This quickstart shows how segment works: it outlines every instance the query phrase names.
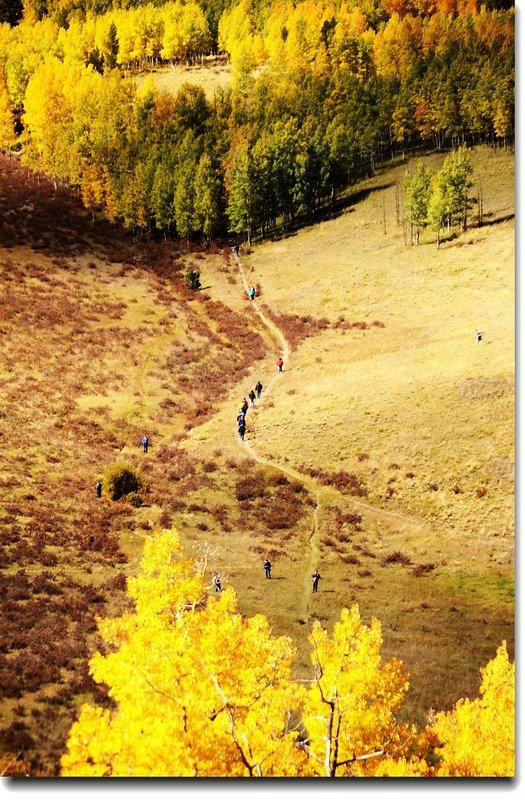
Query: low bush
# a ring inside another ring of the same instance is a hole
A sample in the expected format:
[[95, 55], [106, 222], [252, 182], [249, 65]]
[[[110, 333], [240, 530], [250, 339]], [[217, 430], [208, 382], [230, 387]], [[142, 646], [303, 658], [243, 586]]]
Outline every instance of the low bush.
[[138, 492], [141, 489], [143, 482], [139, 472], [134, 466], [122, 463], [116, 463], [108, 467], [104, 473], [102, 480], [103, 488], [104, 492], [113, 500], [117, 500], [127, 495]]
[[404, 554], [399, 551], [395, 551], [387, 555], [382, 559], [382, 563], [385, 564], [398, 563], [404, 565], [409, 565], [411, 562], [411, 558]]
[[359, 565], [360, 563], [359, 559], [355, 556], [351, 554], [342, 554], [341, 553], [340, 558], [344, 563], [348, 564]]
[[431, 563], [421, 563], [414, 566], [412, 571], [413, 575], [417, 577], [423, 576], [428, 574], [435, 569], [435, 564]]
[[131, 506], [138, 508], [143, 505], [143, 499], [139, 492], [130, 492], [126, 497]]

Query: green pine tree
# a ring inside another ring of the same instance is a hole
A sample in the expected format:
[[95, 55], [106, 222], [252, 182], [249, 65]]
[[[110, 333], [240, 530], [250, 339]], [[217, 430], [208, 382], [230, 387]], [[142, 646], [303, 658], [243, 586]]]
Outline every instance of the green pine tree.
[[194, 214], [195, 198], [194, 185], [195, 163], [191, 161], [186, 161], [179, 168], [177, 177], [173, 203], [175, 215], [175, 220], [177, 232], [181, 237], [186, 238], [189, 247], [190, 236], [195, 232], [194, 221]]
[[119, 50], [119, 41], [117, 33], [117, 29], [115, 23], [112, 21], [109, 27], [105, 50], [105, 65], [108, 70], [114, 69], [117, 65], [117, 61]]
[[214, 166], [211, 157], [204, 152], [199, 162], [195, 178], [194, 191], [195, 196], [194, 211], [194, 223], [196, 230], [202, 231], [210, 243], [211, 238], [218, 228], [220, 220], [220, 202], [221, 182], [217, 170]]
[[165, 236], [170, 234], [170, 227], [175, 221], [174, 197], [175, 191], [175, 180], [174, 171], [170, 165], [164, 162], [160, 162], [156, 167], [153, 180], [151, 195], [151, 212], [155, 220], [155, 226], [160, 230], [164, 231]]
[[230, 177], [229, 194], [227, 213], [230, 222], [229, 227], [230, 231], [245, 234], [250, 244], [253, 230], [253, 203], [251, 173], [250, 156], [247, 145], [243, 145], [236, 152]]

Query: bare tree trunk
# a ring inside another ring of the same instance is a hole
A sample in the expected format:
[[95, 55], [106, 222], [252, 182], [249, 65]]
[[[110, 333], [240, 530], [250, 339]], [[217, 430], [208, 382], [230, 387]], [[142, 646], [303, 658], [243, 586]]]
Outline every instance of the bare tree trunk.
[[483, 214], [483, 187], [480, 181], [478, 185], [478, 226], [482, 226]]

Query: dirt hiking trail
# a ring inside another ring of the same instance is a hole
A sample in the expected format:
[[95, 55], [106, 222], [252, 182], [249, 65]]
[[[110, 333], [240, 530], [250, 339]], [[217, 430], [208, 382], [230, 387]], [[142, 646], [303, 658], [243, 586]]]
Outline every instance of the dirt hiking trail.
[[[320, 555], [319, 538], [323, 505], [336, 504], [341, 502], [341, 493], [333, 487], [320, 485], [314, 478], [297, 470], [273, 460], [260, 456], [255, 449], [253, 438], [241, 440], [235, 428], [235, 436], [248, 454], [255, 462], [268, 466], [303, 484], [312, 498], [313, 511], [308, 543], [309, 552], [308, 567], [305, 575], [300, 604], [304, 620], [308, 621], [311, 614], [311, 574], [317, 568]], [[250, 408], [250, 415], [257, 412], [257, 408], [263, 404], [275, 383], [286, 376], [286, 365], [290, 362], [291, 347], [283, 332], [279, 328], [261, 309], [256, 297], [249, 302], [254, 311], [278, 345], [284, 364], [284, 373], [276, 370], [265, 386], [264, 391], [257, 405]], [[401, 525], [410, 529], [411, 535], [421, 530], [424, 522], [409, 515], [380, 508], [352, 496], [352, 505], [366, 512], [369, 517], [373, 517], [376, 522]], [[248, 297], [250, 287], [243, 264], [238, 256], [233, 253], [243, 287]]]

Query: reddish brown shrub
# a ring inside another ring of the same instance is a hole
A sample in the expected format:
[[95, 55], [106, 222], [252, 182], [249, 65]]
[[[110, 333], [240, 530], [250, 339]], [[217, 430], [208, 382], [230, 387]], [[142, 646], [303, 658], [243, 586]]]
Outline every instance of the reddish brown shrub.
[[398, 564], [407, 565], [411, 564], [411, 558], [404, 554], [399, 551], [395, 551], [385, 556], [381, 561], [382, 565], [391, 564]]
[[355, 556], [351, 554], [340, 554], [340, 560], [347, 564], [359, 565], [360, 563], [359, 559]]
[[414, 566], [412, 570], [412, 574], [417, 577], [420, 577], [428, 574], [435, 569], [435, 564], [429, 563], [424, 563], [426, 564], [421, 563]]

